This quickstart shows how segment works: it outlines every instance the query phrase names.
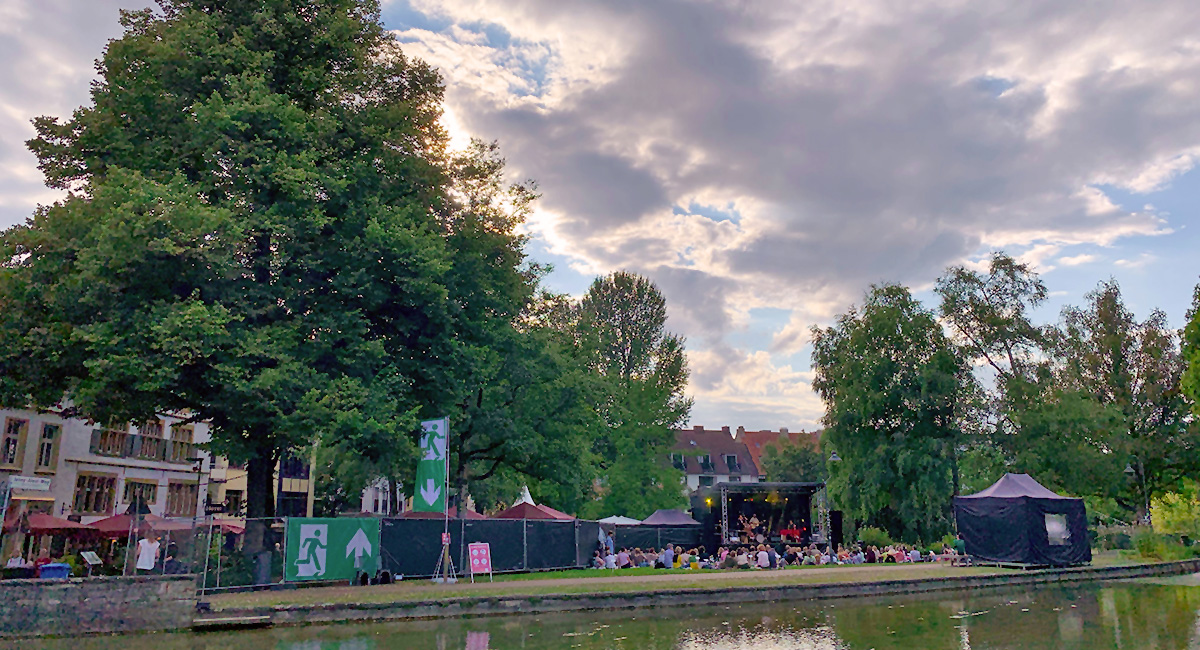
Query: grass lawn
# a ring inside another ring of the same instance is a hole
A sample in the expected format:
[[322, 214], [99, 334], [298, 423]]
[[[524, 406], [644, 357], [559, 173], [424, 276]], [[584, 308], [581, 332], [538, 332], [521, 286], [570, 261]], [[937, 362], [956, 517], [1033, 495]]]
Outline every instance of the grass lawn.
[[[832, 567], [791, 567], [777, 571], [628, 569], [616, 571], [588, 569], [497, 575], [494, 582], [463, 582], [447, 585], [434, 584], [425, 579], [415, 579], [384, 586], [354, 587], [343, 586], [302, 588], [284, 591], [267, 591], [213, 595], [209, 599], [214, 610], [301, 605], [408, 602], [470, 597], [643, 592], [661, 590], [862, 582], [1021, 572], [1016, 570], [987, 567], [952, 567], [944, 563], [910, 565], [867, 565]], [[1094, 554], [1092, 565], [1097, 567], [1129, 565], [1148, 562], [1132, 551], [1107, 551]]]
[[466, 597], [555, 595], [564, 594], [622, 593], [685, 589], [859, 582], [1005, 573], [1009, 571], [990, 567], [952, 567], [942, 564], [882, 568], [878, 565], [843, 567], [806, 567], [772, 571], [702, 570], [698, 571], [676, 570], [633, 569], [620, 571], [578, 570], [497, 576], [495, 582], [459, 583], [448, 585], [433, 584], [427, 580], [412, 580], [384, 586], [356, 587], [343, 586], [214, 595], [209, 598], [214, 610], [301, 605], [408, 602]]

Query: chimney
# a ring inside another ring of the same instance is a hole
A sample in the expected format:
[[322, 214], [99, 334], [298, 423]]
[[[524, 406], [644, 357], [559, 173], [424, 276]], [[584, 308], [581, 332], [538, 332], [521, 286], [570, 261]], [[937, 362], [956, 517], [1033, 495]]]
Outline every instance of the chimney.
[[787, 427], [781, 427], [780, 429], [780, 433], [785, 436], [788, 435], [789, 431]]
[[731, 430], [729, 426], [723, 426], [722, 428], [721, 426], [721, 431], [725, 434], [730, 434]]
[[705, 430], [704, 429], [703, 425], [694, 425], [693, 430], [697, 432], [702, 432]]
[[744, 426], [741, 426], [737, 427], [737, 435], [738, 437], [742, 436], [745, 432], [746, 431]]

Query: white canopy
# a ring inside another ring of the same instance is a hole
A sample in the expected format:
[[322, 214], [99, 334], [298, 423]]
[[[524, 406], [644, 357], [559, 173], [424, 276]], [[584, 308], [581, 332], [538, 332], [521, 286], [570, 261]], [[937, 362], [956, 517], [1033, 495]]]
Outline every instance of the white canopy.
[[615, 525], [637, 525], [641, 523], [639, 520], [617, 515], [607, 517], [599, 520], [599, 523]]

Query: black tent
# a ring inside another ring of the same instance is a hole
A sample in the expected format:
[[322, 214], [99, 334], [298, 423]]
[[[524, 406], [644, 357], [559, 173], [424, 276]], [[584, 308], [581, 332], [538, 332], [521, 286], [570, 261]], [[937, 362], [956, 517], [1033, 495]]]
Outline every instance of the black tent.
[[700, 526], [701, 524], [682, 511], [673, 509], [660, 509], [639, 523], [643, 526], [658, 526], [673, 527]]
[[1007, 474], [992, 486], [974, 495], [955, 497], [954, 502], [956, 520], [970, 555], [981, 560], [1016, 564], [1060, 566], [1083, 564], [1091, 561], [1085, 509], [1082, 499], [1059, 496], [1026, 474]]

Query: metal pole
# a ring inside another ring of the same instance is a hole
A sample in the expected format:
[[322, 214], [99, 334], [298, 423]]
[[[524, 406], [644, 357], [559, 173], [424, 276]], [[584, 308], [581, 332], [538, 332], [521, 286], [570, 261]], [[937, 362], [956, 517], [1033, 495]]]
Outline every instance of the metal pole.
[[209, 561], [211, 553], [213, 530], [213, 522], [210, 517], [210, 525], [206, 542], [205, 550], [204, 571], [201, 580], [201, 593], [202, 593], [207, 584], [207, 574], [209, 567]]

